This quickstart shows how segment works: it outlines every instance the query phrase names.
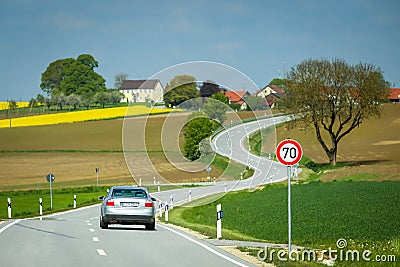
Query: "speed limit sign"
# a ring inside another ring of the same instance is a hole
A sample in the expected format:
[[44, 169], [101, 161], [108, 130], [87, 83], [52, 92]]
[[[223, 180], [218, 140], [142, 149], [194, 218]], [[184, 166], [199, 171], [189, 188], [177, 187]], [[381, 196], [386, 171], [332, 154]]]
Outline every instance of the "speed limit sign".
[[296, 141], [291, 139], [288, 139], [281, 141], [278, 145], [276, 149], [276, 154], [278, 161], [287, 166], [291, 166], [297, 164], [300, 160], [302, 157], [303, 152], [301, 147], [299, 143]]

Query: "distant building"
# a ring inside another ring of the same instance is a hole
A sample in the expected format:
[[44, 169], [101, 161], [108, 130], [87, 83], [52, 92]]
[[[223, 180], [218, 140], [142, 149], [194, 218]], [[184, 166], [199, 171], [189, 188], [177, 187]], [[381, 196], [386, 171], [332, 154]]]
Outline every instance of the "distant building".
[[228, 98], [229, 104], [240, 104], [241, 108], [241, 110], [245, 110], [247, 107], [247, 105], [245, 101], [250, 95], [250, 93], [249, 92], [245, 90], [237, 91], [233, 91], [223, 90], [222, 93]]
[[158, 79], [154, 79], [150, 80], [125, 80], [122, 84], [119, 90], [125, 97], [120, 102], [131, 102], [136, 103], [136, 102], [140, 103], [147, 102], [152, 103], [163, 102], [164, 89], [161, 83]]
[[256, 92], [256, 96], [263, 97], [267, 102], [271, 109], [272, 108], [273, 108], [278, 101], [285, 95], [285, 90], [282, 89], [276, 85], [268, 85], [263, 88], [264, 89], [259, 90]]
[[400, 88], [390, 88], [389, 91], [390, 89], [389, 101], [394, 102], [400, 102]]

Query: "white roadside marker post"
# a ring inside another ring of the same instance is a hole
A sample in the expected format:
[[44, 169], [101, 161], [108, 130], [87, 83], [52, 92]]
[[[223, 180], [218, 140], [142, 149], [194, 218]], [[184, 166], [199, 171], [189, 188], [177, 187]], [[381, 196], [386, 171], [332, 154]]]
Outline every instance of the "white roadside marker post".
[[169, 206], [167, 201], [165, 204], [165, 221], [167, 221], [168, 223], [169, 217]]
[[142, 184], [142, 178], [139, 178], [139, 185], [141, 188]]
[[43, 214], [42, 198], [39, 198], [39, 213], [41, 217]]
[[158, 192], [160, 192], [160, 182], [158, 182]]
[[227, 183], [225, 183], [224, 186], [224, 191], [227, 192]]
[[162, 217], [163, 212], [162, 208], [163, 206], [162, 201], [160, 201], [159, 208], [159, 217]]
[[191, 202], [192, 196], [192, 192], [189, 188], [189, 202]]
[[77, 199], [76, 194], [74, 194], [74, 199], [73, 208], [76, 209], [76, 205]]
[[170, 208], [172, 211], [173, 207], [173, 203], [174, 199], [172, 194], [170, 197]]
[[216, 206], [217, 214], [217, 239], [223, 238], [222, 237], [222, 219], [224, 215], [224, 213], [223, 213], [221, 204], [219, 204]]
[[11, 198], [7, 198], [8, 206], [8, 218], [12, 219], [11, 218]]

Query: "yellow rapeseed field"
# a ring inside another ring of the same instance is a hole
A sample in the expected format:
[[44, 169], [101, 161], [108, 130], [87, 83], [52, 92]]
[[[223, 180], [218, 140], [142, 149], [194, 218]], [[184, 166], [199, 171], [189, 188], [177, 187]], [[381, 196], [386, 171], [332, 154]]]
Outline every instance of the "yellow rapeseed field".
[[[174, 109], [163, 109], [151, 108], [144, 106], [133, 106], [131, 107], [122, 107], [99, 109], [88, 110], [71, 112], [51, 114], [40, 115], [23, 117], [16, 118], [12, 118], [11, 123], [11, 127], [35, 126], [40, 125], [44, 125], [66, 123], [80, 122], [85, 121], [107, 119], [117, 118], [127, 116], [133, 116], [150, 114], [154, 114], [170, 112]], [[6, 128], [10, 127], [10, 119], [4, 119], [0, 121], [0, 128]]]
[[[29, 102], [16, 102], [17, 106], [17, 108], [20, 108], [29, 107]], [[9, 108], [9, 102], [0, 102], [0, 110], [5, 110]]]

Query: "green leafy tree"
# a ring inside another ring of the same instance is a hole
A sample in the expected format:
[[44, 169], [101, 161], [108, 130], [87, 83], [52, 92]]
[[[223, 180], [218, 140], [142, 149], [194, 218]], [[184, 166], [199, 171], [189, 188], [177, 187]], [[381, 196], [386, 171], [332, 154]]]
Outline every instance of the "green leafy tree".
[[75, 111], [77, 108], [81, 103], [81, 98], [80, 96], [75, 94], [71, 94], [66, 97], [66, 104], [74, 107], [73, 108]]
[[57, 94], [53, 94], [51, 98], [51, 102], [54, 104], [59, 106], [60, 110], [63, 110], [63, 106], [65, 105], [66, 101], [66, 96], [62, 93], [55, 93]]
[[285, 89], [286, 87], [286, 83], [288, 82], [284, 79], [279, 78], [275, 78], [268, 84], [271, 85], [275, 85], [281, 88], [281, 89]]
[[105, 79], [93, 70], [98, 67], [98, 63], [94, 58], [94, 57], [88, 54], [81, 54], [76, 60], [72, 58], [60, 59], [50, 63], [46, 70], [42, 75], [40, 88], [50, 96], [54, 94], [62, 93], [65, 95], [75, 94], [80, 95], [87, 93], [94, 95], [97, 91], [101, 91], [106, 89], [105, 84]]
[[211, 98], [216, 100], [227, 105], [229, 105], [229, 101], [228, 97], [227, 97], [222, 93], [218, 92], [218, 93], [211, 95]]
[[287, 93], [283, 99], [283, 103], [289, 112], [297, 122], [304, 123], [307, 129], [312, 125], [315, 131], [318, 141], [328, 157], [330, 165], [335, 165], [338, 147], [339, 142], [354, 129], [360, 126], [366, 118], [373, 116], [379, 116], [382, 103], [386, 102], [387, 98], [389, 83], [384, 79], [382, 71], [374, 65], [361, 63], [354, 65], [350, 65], [343, 60], [337, 59], [330, 61], [323, 59], [309, 59], [291, 68], [288, 78], [288, 84]]
[[81, 97], [81, 106], [87, 108], [85, 109], [90, 109], [91, 104], [94, 103], [94, 96], [91, 94], [83, 94]]
[[36, 98], [37, 103], [41, 105], [44, 105], [46, 103], [46, 99], [43, 95], [39, 94], [38, 94]]
[[185, 125], [184, 132], [185, 141], [184, 146], [184, 156], [190, 160], [195, 160], [200, 158], [201, 154], [200, 147], [203, 140], [209, 138], [212, 133], [219, 127], [218, 123], [206, 117], [199, 117], [192, 119]]
[[109, 92], [107, 93], [109, 93], [109, 97], [110, 101], [113, 105], [116, 105], [121, 102], [121, 101], [124, 97], [124, 95], [117, 90], [113, 90]]
[[66, 71], [75, 60], [72, 58], [68, 58], [64, 59], [60, 59], [50, 63], [45, 72], [42, 73], [40, 88], [49, 96], [51, 96], [52, 95], [54, 90], [60, 90], [60, 86], [62, 81], [65, 79], [66, 75]]
[[252, 95], [246, 99], [247, 109], [248, 111], [252, 111], [263, 110], [267, 108], [268, 107], [266, 102], [264, 98], [256, 96], [252, 96]]
[[164, 101], [167, 106], [177, 106], [185, 101], [199, 96], [199, 92], [197, 89], [196, 78], [192, 76], [188, 75], [177, 75], [166, 85], [165, 89], [166, 93], [164, 95]]
[[216, 120], [220, 123], [223, 124], [227, 117], [226, 118], [226, 113], [229, 108], [229, 106], [225, 103], [215, 99], [211, 97], [210, 99], [209, 97], [203, 107], [204, 113], [208, 115], [211, 119]]
[[106, 104], [110, 102], [110, 98], [108, 93], [104, 91], [99, 91], [101, 92], [97, 92], [94, 96], [94, 101], [102, 106], [102, 108], [104, 108]]

